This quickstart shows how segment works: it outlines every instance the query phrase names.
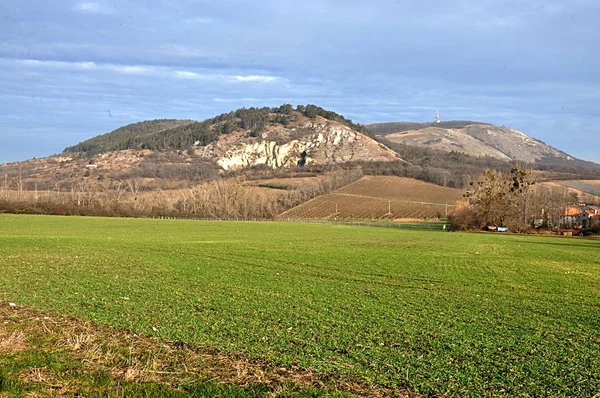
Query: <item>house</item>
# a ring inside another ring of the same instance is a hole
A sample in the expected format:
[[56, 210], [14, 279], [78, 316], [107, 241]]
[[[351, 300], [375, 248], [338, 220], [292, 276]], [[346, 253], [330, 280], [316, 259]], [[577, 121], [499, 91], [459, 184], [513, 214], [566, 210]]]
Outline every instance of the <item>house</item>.
[[561, 216], [558, 217], [558, 225], [565, 227], [572, 227], [580, 225], [580, 216], [582, 213], [581, 209], [576, 207], [568, 207], [564, 209], [564, 210]]
[[579, 225], [586, 227], [590, 227], [596, 224], [600, 223], [600, 210], [595, 206], [588, 208], [581, 212], [578, 218]]

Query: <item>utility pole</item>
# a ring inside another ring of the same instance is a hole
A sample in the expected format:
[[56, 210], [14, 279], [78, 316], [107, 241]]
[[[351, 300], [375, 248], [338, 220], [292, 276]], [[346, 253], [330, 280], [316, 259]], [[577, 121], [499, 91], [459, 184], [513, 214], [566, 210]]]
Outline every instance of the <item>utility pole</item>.
[[23, 190], [22, 176], [22, 172], [20, 168], [19, 169], [19, 178], [18, 189], [19, 195], [21, 195]]

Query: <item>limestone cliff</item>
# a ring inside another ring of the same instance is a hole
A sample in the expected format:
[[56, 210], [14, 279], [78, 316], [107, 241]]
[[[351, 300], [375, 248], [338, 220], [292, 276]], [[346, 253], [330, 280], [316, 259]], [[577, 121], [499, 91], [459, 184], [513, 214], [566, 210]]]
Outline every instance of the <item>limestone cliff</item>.
[[207, 146], [197, 146], [196, 153], [202, 156], [214, 158], [224, 170], [232, 170], [261, 165], [265, 165], [272, 168], [293, 167], [300, 165], [323, 164], [335, 164], [354, 161], [394, 161], [401, 160], [397, 154], [388, 148], [369, 137], [337, 122], [318, 117], [314, 120], [307, 120], [292, 126], [271, 126], [258, 137], [251, 137], [244, 131], [233, 133]]

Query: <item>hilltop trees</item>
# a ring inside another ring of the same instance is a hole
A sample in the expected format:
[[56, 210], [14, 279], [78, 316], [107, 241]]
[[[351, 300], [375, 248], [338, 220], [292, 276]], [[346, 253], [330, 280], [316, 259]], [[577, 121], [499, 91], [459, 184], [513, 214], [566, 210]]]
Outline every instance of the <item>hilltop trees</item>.
[[279, 124], [286, 126], [298, 119], [298, 114], [314, 120], [319, 116], [342, 124], [360, 132], [370, 135], [369, 131], [363, 126], [355, 123], [336, 113], [314, 105], [298, 105], [296, 109], [290, 104], [284, 104], [278, 107], [243, 108], [202, 121], [161, 119], [136, 123], [121, 127], [109, 133], [97, 136], [73, 146], [65, 148], [64, 153], [79, 153], [87, 156], [114, 151], [130, 149], [147, 149], [157, 151], [186, 150], [196, 144], [204, 146], [217, 141], [220, 134], [229, 134], [239, 129], [246, 130], [251, 137], [259, 137], [268, 125]]

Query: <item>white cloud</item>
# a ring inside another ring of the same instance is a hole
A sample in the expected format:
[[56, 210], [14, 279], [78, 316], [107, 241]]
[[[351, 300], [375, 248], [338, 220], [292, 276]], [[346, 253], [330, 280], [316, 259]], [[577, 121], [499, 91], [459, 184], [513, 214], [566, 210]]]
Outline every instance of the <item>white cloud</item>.
[[216, 81], [235, 83], [239, 82], [244, 83], [257, 83], [266, 84], [283, 80], [279, 77], [264, 75], [234, 75], [219, 73], [211, 73], [209, 74], [186, 70], [174, 70], [168, 67], [162, 66], [126, 65], [104, 63], [55, 61], [28, 59], [0, 59], [0, 65], [12, 66], [16, 65], [37, 70], [50, 69], [55, 70], [89, 72], [110, 72], [127, 75], [152, 76], [168, 79], [191, 80]]
[[76, 11], [87, 13], [96, 14], [112, 14], [114, 11], [114, 9], [108, 6], [95, 2], [85, 1], [87, 2], [79, 2], [72, 8]]
[[135, 65], [101, 64], [93, 62], [77, 62], [55, 61], [23, 59], [25, 60], [13, 60], [17, 65], [21, 65], [25, 67], [41, 68], [77, 71], [111, 71], [124, 74], [132, 74], [136, 75], [160, 73], [161, 68]]
[[239, 75], [232, 76], [232, 80], [239, 82], [252, 82], [269, 83], [274, 82], [280, 80], [280, 78], [274, 76], [254, 75], [245, 76]]
[[16, 64], [28, 67], [43, 67], [55, 69], [83, 70], [89, 70], [96, 69], [97, 65], [93, 62], [74, 62], [52, 61], [43, 61], [37, 60], [26, 59], [22, 60], [16, 60], [15, 62]]
[[194, 72], [186, 71], [176, 71], [172, 74], [177, 78], [193, 80], [204, 78], [205, 76]]
[[152, 74], [158, 72], [157, 68], [133, 65], [119, 65], [108, 64], [104, 65], [101, 65], [101, 67], [120, 73], [127, 74], [141, 75], [148, 74]]

